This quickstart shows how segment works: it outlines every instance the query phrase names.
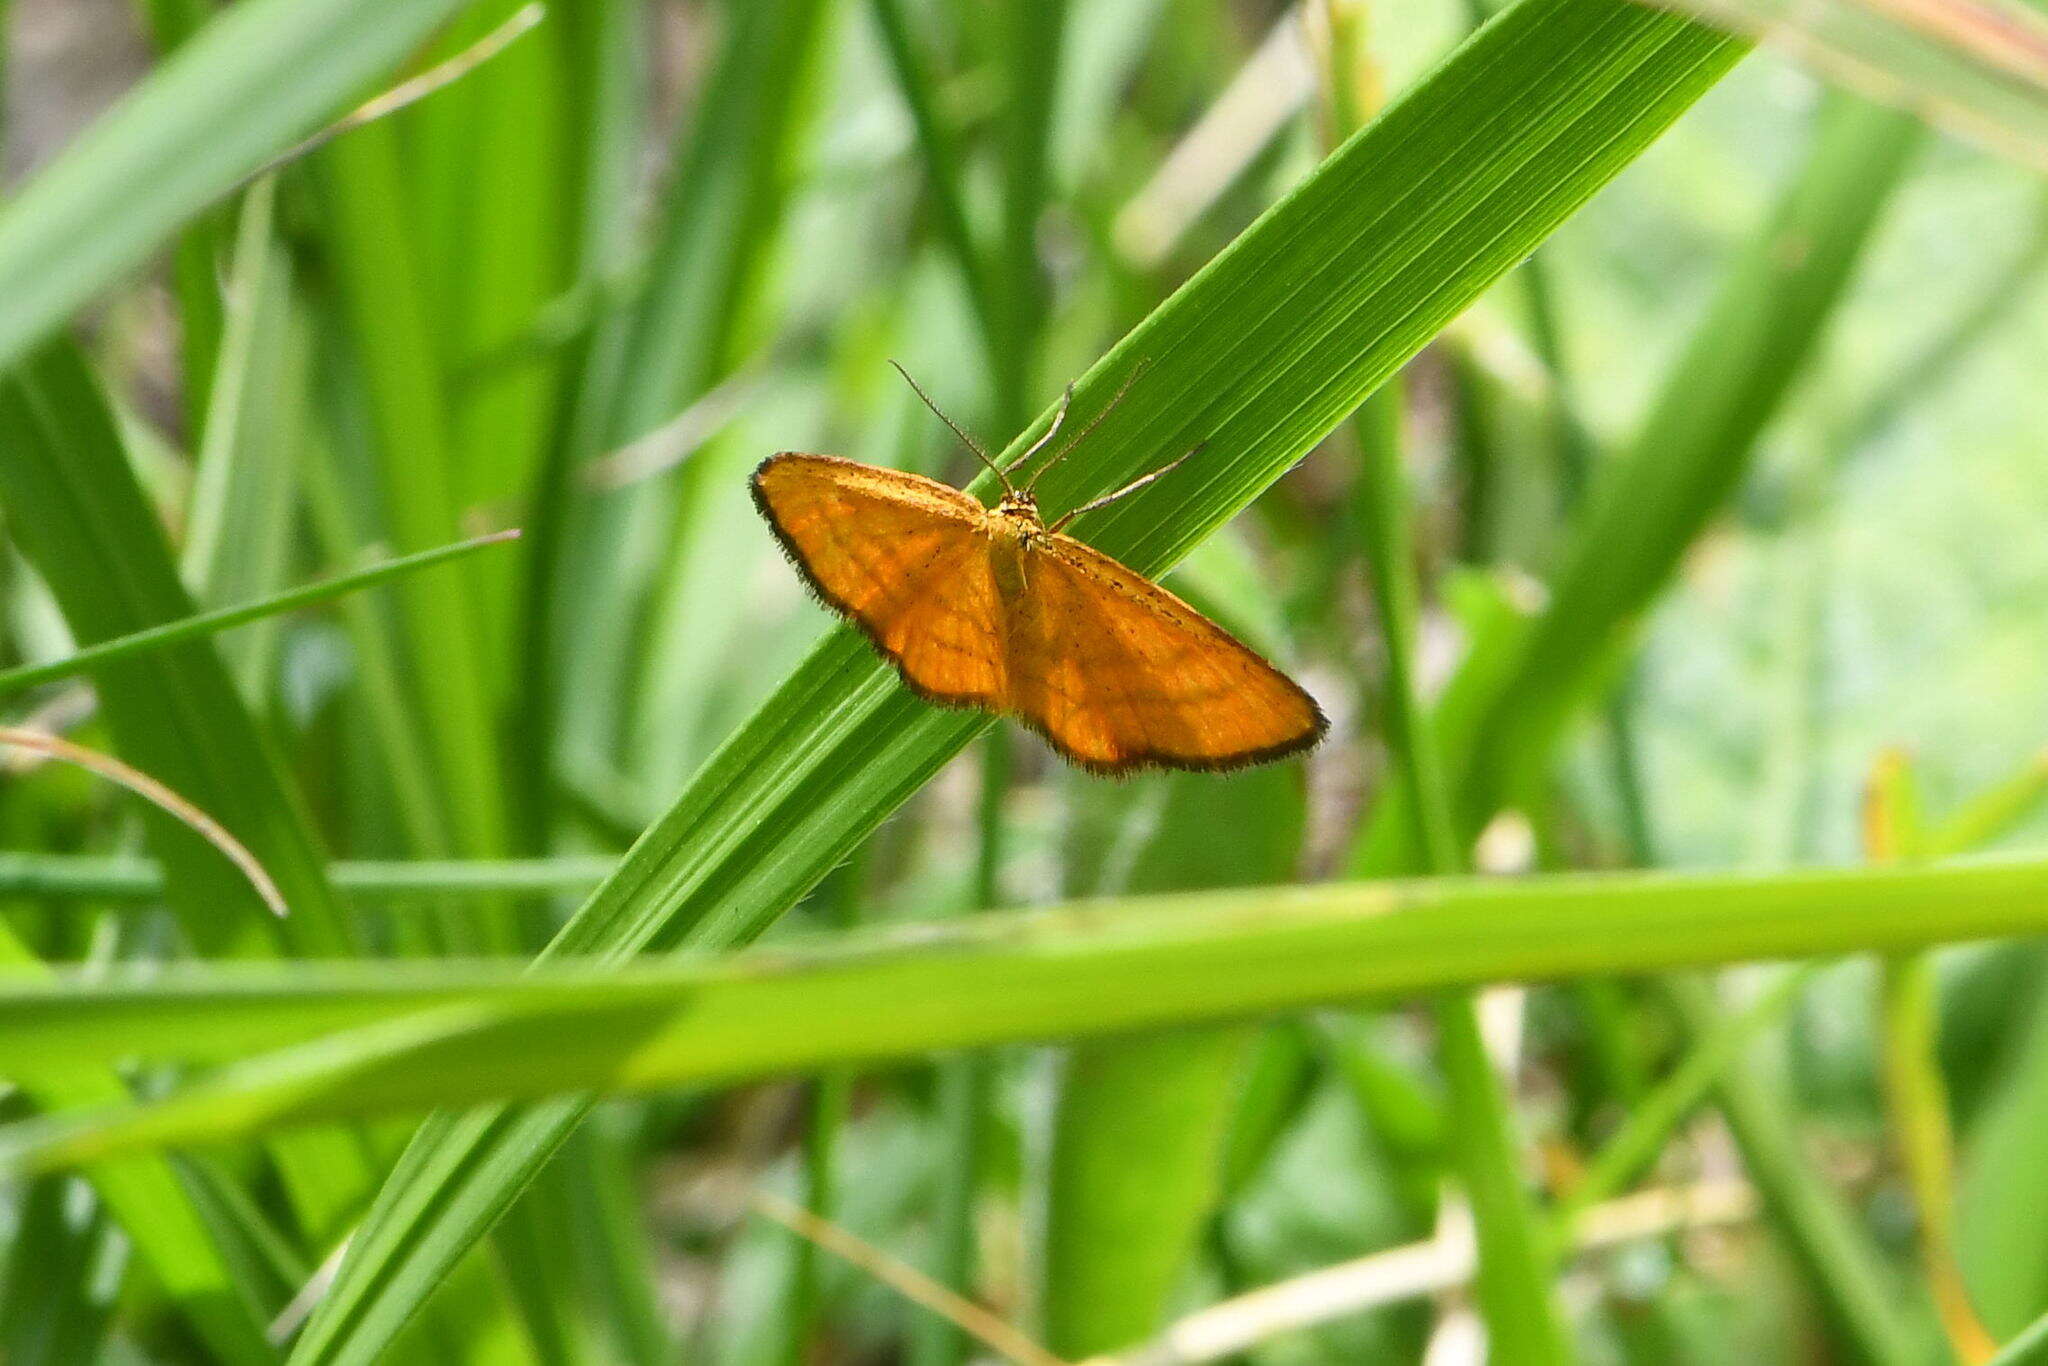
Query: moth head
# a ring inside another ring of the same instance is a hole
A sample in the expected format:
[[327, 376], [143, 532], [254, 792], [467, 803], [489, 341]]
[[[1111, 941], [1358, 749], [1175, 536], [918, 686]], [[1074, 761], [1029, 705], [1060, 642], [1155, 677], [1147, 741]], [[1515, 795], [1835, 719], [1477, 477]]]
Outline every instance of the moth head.
[[1017, 520], [1033, 526], [1040, 524], [1041, 520], [1035, 496], [1028, 490], [1011, 489], [1005, 493], [995, 509], [996, 515]]

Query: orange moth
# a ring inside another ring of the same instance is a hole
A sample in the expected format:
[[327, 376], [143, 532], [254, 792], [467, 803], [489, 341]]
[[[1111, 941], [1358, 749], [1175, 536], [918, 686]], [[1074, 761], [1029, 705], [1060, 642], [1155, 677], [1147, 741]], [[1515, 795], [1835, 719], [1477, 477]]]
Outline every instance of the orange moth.
[[857, 626], [917, 695], [937, 704], [1010, 715], [1039, 734], [1063, 757], [1092, 772], [1115, 775], [1152, 767], [1203, 771], [1235, 768], [1291, 755], [1315, 745], [1328, 725], [1313, 698], [1259, 655], [1167, 590], [1061, 531], [1076, 516], [1122, 497], [1169, 473], [1180, 460], [1048, 523], [1039, 514], [1032, 486], [1073, 444], [1061, 448], [1020, 488], [1009, 475], [1053, 438], [1065, 416], [1065, 400], [1045, 436], [1008, 467], [1000, 467], [956, 425], [954, 432], [996, 473], [1006, 492], [993, 510], [958, 489], [921, 476], [826, 455], [784, 452], [765, 460], [751, 479], [756, 504], [807, 584], [825, 604]]

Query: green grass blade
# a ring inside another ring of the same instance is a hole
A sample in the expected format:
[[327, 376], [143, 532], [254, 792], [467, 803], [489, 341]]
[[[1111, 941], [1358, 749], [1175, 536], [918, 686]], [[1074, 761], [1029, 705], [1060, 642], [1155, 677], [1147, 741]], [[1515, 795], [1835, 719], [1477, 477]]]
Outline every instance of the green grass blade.
[[[574, 171], [565, 145], [563, 57], [568, 40], [562, 22], [545, 22], [420, 108], [411, 174], [420, 211], [418, 238], [443, 295], [436, 321], [451, 374], [462, 375], [478, 360], [515, 344], [545, 304], [567, 286], [571, 262], [561, 253], [567, 184]], [[491, 506], [525, 493], [548, 432], [556, 379], [552, 366], [530, 363], [499, 366], [454, 387], [450, 409], [452, 460], [462, 506]], [[437, 46], [451, 55], [503, 25], [527, 0], [477, 0], [452, 24]], [[480, 607], [501, 636], [510, 565], [478, 576], [486, 591]]]
[[[958, 154], [940, 106], [941, 91], [924, 58], [902, 0], [871, 0], [870, 8], [899, 90], [912, 118], [940, 236], [962, 274], [967, 293], [985, 342], [993, 347], [1002, 324], [998, 294], [987, 257], [975, 239], [965, 207]], [[986, 357], [993, 369], [995, 356]]]
[[[1475, 996], [1451, 992], [1435, 1002], [1439, 1057], [1447, 1082], [1451, 1158], [1473, 1215], [1478, 1251], [1477, 1292], [1493, 1349], [1514, 1362], [1563, 1363], [1574, 1357], [1552, 1295], [1547, 1243], [1528, 1192], [1512, 1105], [1484, 1045]], [[1381, 716], [1390, 758], [1416, 822], [1417, 871], [1447, 876], [1464, 870], [1467, 856], [1457, 841], [1449, 785], [1436, 737], [1426, 722], [1415, 683], [1413, 657], [1420, 590], [1416, 581], [1412, 505], [1405, 474], [1401, 387], [1393, 380], [1362, 407], [1356, 427], [1362, 459], [1354, 505], [1386, 658], [1385, 704]], [[1332, 89], [1346, 88], [1342, 73], [1332, 73]]]
[[[575, 596], [563, 590], [562, 566], [568, 552], [578, 470], [605, 452], [613, 400], [624, 358], [626, 323], [621, 316], [600, 318], [564, 358], [565, 389], [528, 498], [526, 521], [531, 539], [515, 600], [516, 675], [508, 729], [507, 770], [514, 796], [514, 846], [522, 852], [540, 852], [552, 825], [562, 660], [557, 657], [558, 633]], [[556, 13], [565, 30], [565, 81], [573, 126], [585, 129], [576, 177], [578, 213], [571, 229], [577, 288], [596, 295], [615, 285], [630, 240], [632, 194], [645, 132], [646, 86], [643, 0], [617, 0]]]
[[[1718, 1103], [1740, 1153], [1743, 1166], [1816, 1291], [1825, 1317], [1856, 1357], [1875, 1366], [1903, 1366], [1917, 1359], [1917, 1344], [1906, 1326], [1898, 1290], [1847, 1203], [1812, 1170], [1791, 1113], [1767, 1083], [1749, 1067], [1739, 1065], [1723, 1070], [1716, 1085]], [[1669, 982], [1667, 991], [1696, 1047], [1726, 1026], [1711, 984], [1682, 976]]]
[[[198, 455], [180, 557], [181, 575], [202, 606], [270, 595], [283, 586], [298, 503], [296, 450], [303, 432], [311, 346], [302, 317], [293, 309], [291, 260], [274, 231], [275, 179], [262, 179], [244, 196], [229, 278], [214, 290], [227, 296], [223, 330], [208, 353], [216, 362], [204, 390], [210, 402], [203, 421], [196, 424]], [[275, 660], [276, 630], [267, 628], [219, 646], [247, 697], [261, 699]], [[202, 364], [202, 356], [186, 353], [187, 365]]]
[[241, 605], [198, 614], [93, 644], [59, 660], [0, 671], [0, 697], [77, 675], [130, 656], [226, 631], [241, 625], [338, 598], [517, 537], [519, 533], [512, 529], [393, 559]]
[[[95, 380], [73, 347], [58, 344], [0, 384], [0, 488], [15, 539], [49, 584], [78, 640], [94, 643], [196, 615], [172, 565], [169, 547], [129, 467]], [[277, 929], [301, 951], [341, 952], [350, 940], [324, 875], [324, 860], [217, 656], [202, 640], [189, 640], [100, 666], [97, 688], [123, 757], [178, 791], [227, 826], [273, 874], [294, 911]], [[165, 863], [170, 891], [197, 944], [218, 947], [270, 919], [245, 882], [218, 853], [185, 828], [149, 819], [153, 845]]]
[[272, 156], [299, 140], [400, 61], [462, 0], [392, 0], [371, 8], [346, 0], [240, 0], [185, 43], [119, 104], [91, 126], [0, 212], [0, 297], [9, 301], [0, 318], [0, 369], [12, 365], [64, 323], [75, 310], [135, 266], [194, 213], [229, 191]]
[[[1139, 358], [1151, 362], [1145, 378], [1088, 443], [1040, 486], [1051, 508], [1068, 507], [1117, 487], [1207, 437], [1205, 460], [1080, 524], [1077, 532], [1143, 573], [1163, 571], [1288, 469], [1377, 385], [1646, 145], [1741, 54], [1742, 45], [1679, 20], [1605, 0], [1532, 0], [1506, 15], [1340, 151], [1136, 329], [1078, 385], [1076, 419], [1092, 417]], [[911, 698], [850, 630], [833, 633], [711, 762], [553, 945], [553, 953], [619, 956], [687, 941], [706, 946], [751, 939], [987, 723], [982, 717], [937, 711]], [[575, 1101], [539, 1109], [436, 1121], [382, 1198], [295, 1356], [300, 1361], [369, 1360], [451, 1260], [466, 1250], [581, 1113]]]
[[59, 1176], [30, 1181], [10, 1193], [9, 1212], [13, 1217], [12, 1239], [0, 1262], [0, 1354], [14, 1366], [55, 1366], [67, 1362], [101, 1360], [113, 1300], [96, 1269], [105, 1264], [108, 1238], [115, 1236], [102, 1210], [94, 1209], [81, 1218], [71, 1182]]
[[[723, 959], [617, 964], [420, 963], [222, 964], [82, 979], [75, 975], [0, 981], [0, 1072], [27, 1077], [134, 1056], [244, 1063], [155, 1107], [85, 1130], [72, 1147], [33, 1146], [40, 1159], [102, 1157], [137, 1144], [212, 1140], [334, 1114], [384, 1113], [505, 1096], [723, 1081], [1022, 1040], [1114, 1034], [1222, 1021], [1334, 1001], [1394, 1001], [1445, 988], [1643, 973], [1726, 963], [1899, 950], [2041, 932], [2048, 923], [2048, 861], [2037, 858], [1944, 867], [1697, 876], [1615, 874], [1234, 889], [1072, 904], [1036, 913], [1001, 912], [906, 933], [870, 932]], [[573, 1101], [439, 1121], [471, 1142], [497, 1125], [533, 1139], [581, 1108]], [[416, 1145], [405, 1166], [442, 1166], [465, 1149]], [[490, 1170], [509, 1175], [529, 1154], [490, 1152]], [[19, 1157], [34, 1124], [11, 1133]], [[505, 1199], [494, 1183], [474, 1196]], [[431, 1188], [400, 1183], [411, 1199]]]
[[2006, 1345], [1986, 1366], [2041, 1366], [2048, 1361], [2048, 1314], [2036, 1319]]
[[[225, 306], [218, 280], [233, 226], [226, 205], [216, 205], [196, 215], [177, 236], [170, 272], [178, 310], [187, 443], [196, 448], [205, 429], [225, 321]], [[171, 54], [204, 26], [214, 7], [205, 0], [141, 0], [156, 53]]]
[[1610, 1137], [1568, 1193], [1557, 1214], [1559, 1247], [1570, 1246], [1570, 1221], [1588, 1207], [1619, 1195], [1649, 1170], [1681, 1123], [1709, 1097], [1714, 1087], [1764, 1028], [1777, 1022], [1812, 981], [1817, 964], [1786, 974], [1756, 1001], [1720, 1020], [1695, 1041], [1679, 1066], [1631, 1108], [1627, 1121]]
[[[732, 373], [752, 343], [747, 328], [764, 301], [791, 194], [791, 165], [812, 122], [807, 116], [821, 100], [828, 7], [819, 0], [749, 0], [726, 6], [727, 39], [712, 86], [706, 89], [678, 174], [623, 368], [612, 437], [615, 443], [643, 435]], [[721, 651], [720, 621], [731, 613], [726, 569], [751, 516], [742, 481], [759, 457], [729, 440], [711, 443], [674, 474], [625, 491], [622, 512], [657, 525], [651, 604], [630, 690], [629, 751], [638, 760], [629, 771], [656, 793], [679, 790], [705, 751], [691, 747], [704, 703], [703, 658]], [[610, 623], [599, 622], [604, 654], [627, 649]]]

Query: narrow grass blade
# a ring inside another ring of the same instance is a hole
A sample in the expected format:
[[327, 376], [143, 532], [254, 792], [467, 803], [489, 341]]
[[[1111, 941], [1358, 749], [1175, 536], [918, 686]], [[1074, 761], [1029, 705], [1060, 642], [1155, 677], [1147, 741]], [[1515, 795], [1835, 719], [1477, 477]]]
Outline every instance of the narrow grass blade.
[[[324, 209], [322, 228], [336, 282], [343, 334], [361, 384], [356, 396], [368, 429], [384, 526], [395, 549], [412, 552], [455, 540], [462, 530], [463, 492], [452, 450], [449, 397], [420, 247], [411, 231], [399, 129], [389, 120], [361, 130], [323, 149], [313, 163]], [[493, 700], [477, 577], [465, 573], [432, 575], [410, 581], [399, 594], [400, 654], [418, 707], [450, 849], [423, 851], [485, 858], [505, 852], [505, 798], [497, 763]], [[508, 951], [518, 939], [507, 916], [491, 917], [486, 941]]]
[[941, 238], [955, 259], [984, 338], [992, 343], [1003, 322], [987, 255], [975, 238], [966, 212], [959, 162], [952, 135], [940, 107], [940, 85], [928, 67], [902, 0], [870, 0], [870, 7], [895, 79], [912, 119]]
[[[275, 233], [275, 183], [264, 180], [244, 196], [226, 292], [225, 322], [213, 355], [216, 367], [206, 387], [210, 402], [198, 433], [198, 457], [180, 562], [183, 579], [202, 606], [274, 594], [284, 583], [297, 503], [296, 448], [302, 432], [311, 348], [302, 317], [293, 309], [291, 258]], [[274, 631], [251, 632], [221, 648], [245, 696], [261, 700], [273, 660]]]
[[2048, 1314], [2034, 1320], [2027, 1328], [2011, 1339], [1988, 1366], [2041, 1366], [2048, 1361]]
[[[1857, 1358], [1878, 1366], [1905, 1366], [1920, 1359], [1919, 1344], [1907, 1328], [1897, 1286], [1846, 1201], [1814, 1171], [1802, 1147], [1802, 1137], [1776, 1091], [1746, 1063], [1723, 1070], [1714, 1092], [1747, 1172], [1789, 1250], [1814, 1288], [1825, 1320]], [[1702, 1044], [1724, 1028], [1724, 1015], [1710, 983], [1693, 977], [1675, 977], [1665, 989], [1695, 1046]]]
[[[703, 93], [652, 257], [647, 290], [637, 311], [613, 417], [614, 442], [638, 437], [667, 420], [742, 363], [748, 344], [744, 326], [765, 297], [791, 192], [790, 166], [821, 100], [828, 7], [819, 0], [749, 0], [728, 6], [725, 43], [712, 81]], [[657, 792], [673, 792], [685, 783], [704, 750], [690, 747], [704, 703], [704, 673], [696, 660], [720, 648], [717, 623], [727, 614], [726, 572], [735, 528], [745, 528], [750, 510], [740, 490], [758, 456], [729, 442], [715, 443], [670, 479], [627, 492], [615, 511], [655, 528], [651, 597], [643, 639], [629, 643], [616, 628], [627, 616], [590, 623], [600, 644], [595, 654], [635, 665], [638, 673], [626, 686], [634, 774]]]
[[519, 531], [512, 529], [397, 558], [239, 606], [201, 613], [91, 645], [60, 660], [0, 671], [0, 697], [67, 677], [71, 677], [137, 654], [229, 630], [238, 626], [331, 600], [518, 537]]

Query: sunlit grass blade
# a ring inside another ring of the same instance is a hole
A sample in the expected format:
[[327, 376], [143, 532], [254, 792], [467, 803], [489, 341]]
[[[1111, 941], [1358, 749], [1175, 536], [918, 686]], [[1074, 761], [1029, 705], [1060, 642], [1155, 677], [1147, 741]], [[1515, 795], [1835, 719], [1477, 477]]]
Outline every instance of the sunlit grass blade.
[[[866, 932], [719, 959], [596, 965], [560, 961], [525, 971], [515, 962], [220, 964], [82, 979], [72, 975], [0, 982], [0, 1073], [30, 1077], [136, 1055], [240, 1064], [156, 1106], [74, 1127], [54, 1139], [34, 1122], [9, 1132], [16, 1161], [78, 1161], [165, 1143], [205, 1142], [338, 1114], [382, 1114], [512, 1095], [639, 1089], [776, 1074], [1020, 1040], [1115, 1034], [1228, 1020], [1332, 1001], [1393, 1001], [1444, 988], [1654, 972], [1692, 966], [1910, 948], [2040, 932], [2048, 923], [2048, 862], [2037, 858], [1926, 868], [1693, 876], [1619, 874], [1232, 889], [1070, 904], [1040, 912], [1000, 913], [904, 932]], [[523, 1125], [553, 1116], [555, 1107], [488, 1112]]]
[[229, 630], [241, 625], [330, 600], [518, 537], [519, 531], [512, 529], [393, 559], [246, 604], [198, 614], [90, 645], [62, 659], [0, 671], [0, 697], [76, 675], [130, 656]]
[[[320, 193], [323, 235], [336, 283], [337, 335], [355, 369], [357, 419], [367, 428], [383, 527], [395, 549], [413, 553], [459, 537], [466, 503], [451, 441], [451, 399], [433, 321], [428, 268], [414, 234], [405, 230], [412, 212], [404, 179], [402, 130], [386, 120], [323, 148], [311, 164]], [[505, 852], [505, 795], [497, 764], [485, 614], [478, 610], [480, 577], [465, 572], [425, 576], [406, 583], [398, 595], [399, 651], [429, 754], [440, 823], [453, 848], [419, 851], [487, 858]], [[485, 942], [509, 950], [517, 936], [503, 913], [478, 923]]]
[[92, 125], [0, 211], [0, 294], [9, 304], [0, 317], [0, 369], [14, 364], [84, 303], [140, 262], [193, 214], [243, 181], [263, 161], [305, 134], [399, 61], [460, 4], [460, 0], [394, 0], [372, 8], [342, 0], [240, 0], [185, 43], [123, 101]]
[[583, 135], [565, 155], [573, 157], [576, 214], [568, 226], [574, 275], [571, 295], [592, 302], [562, 361], [563, 392], [527, 501], [530, 543], [514, 598], [515, 685], [509, 705], [507, 772], [515, 797], [512, 814], [516, 847], [525, 852], [539, 851], [552, 825], [558, 736], [564, 721], [558, 702], [566, 670], [557, 643], [562, 621], [575, 619], [562, 568], [570, 556], [580, 475], [606, 448], [615, 393], [625, 361], [627, 324], [614, 303], [630, 247], [633, 189], [644, 142], [647, 76], [640, 5], [574, 6], [556, 16], [564, 26], [564, 99]]
[[[1139, 359], [1151, 361], [1145, 380], [1039, 491], [1050, 508], [1072, 507], [1120, 486], [1207, 437], [1206, 459], [1076, 526], [1077, 533], [1144, 574], [1163, 571], [1299, 460], [1372, 389], [1632, 158], [1740, 56], [1741, 45], [1674, 18], [1602, 0], [1533, 0], [1500, 17], [1409, 96], [1364, 130], [1137, 328], [1079, 382], [1075, 415], [1092, 417]], [[988, 723], [979, 716], [937, 711], [913, 699], [850, 630], [833, 633], [721, 750], [556, 941], [550, 954], [619, 957], [687, 942], [705, 948], [753, 938]], [[297, 1348], [297, 1361], [368, 1360], [482, 1229], [582, 1113], [578, 1102], [433, 1122], [360, 1235], [330, 1297]]]

